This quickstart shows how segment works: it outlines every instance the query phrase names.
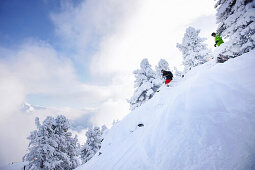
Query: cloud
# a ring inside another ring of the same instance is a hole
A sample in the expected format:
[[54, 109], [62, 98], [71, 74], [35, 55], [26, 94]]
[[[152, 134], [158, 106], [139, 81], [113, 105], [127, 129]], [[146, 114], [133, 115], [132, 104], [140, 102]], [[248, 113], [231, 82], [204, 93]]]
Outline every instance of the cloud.
[[11, 115], [3, 120], [0, 124], [0, 132], [1, 136], [0, 143], [0, 151], [1, 149], [0, 158], [0, 165], [1, 165], [13, 162], [22, 161], [22, 157], [23, 157], [25, 152], [28, 145], [28, 140], [26, 140], [26, 138], [29, 134], [31, 130], [31, 127], [34, 128], [33, 122], [34, 124], [34, 122], [32, 118], [26, 115], [22, 115], [18, 110], [16, 111], [11, 113]]
[[[84, 137], [84, 129], [92, 125], [100, 125], [104, 123], [110, 125], [112, 120], [112, 114], [117, 115], [118, 110], [114, 110], [110, 112], [111, 108], [104, 109], [105, 104], [101, 104], [111, 99], [118, 104], [124, 99], [119, 99], [122, 94], [119, 86], [115, 84], [111, 84], [106, 86], [87, 84], [80, 82], [77, 77], [75, 69], [71, 60], [57, 52], [51, 45], [44, 42], [29, 40], [18, 47], [14, 49], [1, 48], [0, 65], [0, 110], [1, 114], [0, 125], [0, 132], [1, 136], [0, 143], [0, 164], [8, 163], [12, 161], [20, 161], [25, 152], [29, 142], [26, 138], [34, 128], [34, 119], [37, 115], [42, 121], [48, 116], [56, 116], [61, 113], [71, 120], [73, 126], [72, 130], [81, 131]], [[44, 107], [38, 106], [33, 108], [31, 113], [22, 110], [21, 106], [25, 102], [28, 95], [43, 96], [48, 96], [49, 99], [48, 104], [53, 105], [61, 104], [61, 107]], [[98, 115], [103, 115], [106, 121], [96, 119], [93, 117], [101, 117]], [[77, 104], [80, 106], [76, 109], [71, 106]]]
[[[166, 0], [157, 1], [153, 0], [129, 1], [124, 1], [108, 0], [104, 1], [100, 0], [88, 0], [75, 7], [70, 4], [63, 12], [56, 14], [52, 14], [52, 19], [56, 26], [56, 31], [60, 37], [74, 46], [77, 51], [91, 49], [94, 51], [87, 56], [89, 63], [90, 71], [93, 77], [100, 77], [106, 81], [117, 74], [128, 74], [138, 67], [141, 59], [147, 57], [154, 67], [161, 58], [167, 59], [171, 67], [181, 64], [181, 54], [176, 47], [176, 43], [181, 41], [186, 28], [186, 24], [198, 17], [202, 15], [211, 15], [215, 13], [214, 6], [214, 2], [197, 0], [193, 1], [175, 1], [174, 3]], [[84, 54], [79, 55], [84, 56]]]
[[[108, 98], [112, 95], [112, 89], [107, 86], [103, 86], [91, 84], [86, 84], [79, 81], [77, 75], [76, 71], [72, 62], [69, 58], [61, 55], [50, 45], [43, 42], [31, 41], [33, 42], [27, 42], [21, 45], [18, 49], [11, 50], [15, 52], [8, 56], [4, 58], [0, 59], [0, 64], [3, 66], [1, 72], [1, 77], [5, 83], [6, 89], [10, 84], [18, 88], [23, 88], [23, 100], [28, 94], [41, 95], [46, 96], [55, 100], [66, 100], [70, 103], [73, 99], [73, 103], [77, 102], [81, 102], [93, 104], [97, 104], [100, 103]], [[9, 81], [15, 81], [14, 83], [8, 82]], [[7, 81], [6, 79], [11, 79]]]
[[105, 124], [109, 127], [111, 127], [113, 120], [120, 120], [125, 116], [127, 111], [129, 108], [129, 106], [125, 100], [112, 100], [111, 98], [106, 101], [107, 102], [102, 103], [102, 104], [98, 110], [97, 109], [97, 114], [95, 114], [92, 118], [92, 122], [95, 122], [96, 125], [100, 125]]
[[[32, 42], [27, 42], [15, 49], [7, 49], [1, 48], [0, 65], [0, 110], [1, 114], [0, 125], [0, 132], [1, 136], [0, 143], [1, 150], [0, 159], [0, 163], [6, 163], [11, 160], [16, 161], [20, 161], [25, 152], [28, 142], [26, 139], [29, 133], [34, 127], [34, 116], [23, 114], [20, 110], [21, 105], [25, 101], [28, 94], [37, 94], [41, 93], [55, 95], [62, 93], [70, 86], [75, 85], [75, 75], [71, 63], [66, 59], [60, 59], [55, 50], [50, 45], [40, 42], [30, 41]], [[68, 88], [67, 92], [69, 92], [73, 89]]]
[[25, 93], [24, 87], [20, 81], [11, 74], [7, 72], [5, 66], [4, 67], [1, 63], [0, 65], [0, 101], [1, 105], [0, 109], [1, 115], [0, 124], [8, 117], [13, 113], [17, 111], [18, 111], [18, 106], [24, 101], [25, 97], [24, 95]]
[[170, 66], [179, 65], [181, 61], [181, 58], [176, 47], [178, 40], [182, 38], [185, 30], [186, 29], [184, 25], [190, 22], [190, 20], [195, 18], [203, 14], [208, 14], [208, 3], [202, 8], [196, 7], [204, 4], [199, 1], [185, 1], [185, 5], [180, 1], [173, 3], [169, 1], [150, 1], [144, 1], [142, 6], [133, 18], [131, 17], [128, 22], [118, 23], [125, 26], [120, 30], [118, 30], [115, 34], [107, 37], [101, 42], [99, 52], [95, 54], [92, 58], [91, 68], [99, 68], [97, 74], [104, 73], [102, 74], [123, 71], [130, 72], [136, 68], [141, 60], [145, 57], [148, 58], [152, 65], [156, 65], [160, 58], [165, 58], [169, 62]]
[[133, 13], [131, 9], [135, 10], [134, 4], [135, 0], [128, 1], [104, 0], [89, 0], [87, 1], [83, 1], [77, 6], [67, 1], [63, 1], [62, 9], [64, 9], [59, 13], [52, 13], [51, 18], [56, 28], [56, 33], [62, 41], [64, 46], [75, 49], [76, 51], [84, 56], [87, 53], [91, 54], [91, 51], [98, 50], [98, 45], [104, 36], [116, 32], [118, 24], [123, 18], [128, 17], [127, 14]]
[[57, 52], [48, 44], [42, 42], [38, 42], [32, 41], [34, 42], [27, 42], [19, 47], [16, 51], [15, 54], [8, 57], [1, 61], [1, 63], [8, 67], [8, 72], [17, 78], [18, 80], [24, 84], [25, 89], [27, 93], [61, 93], [63, 89], [66, 89], [66, 87], [75, 84], [76, 82], [75, 72], [70, 61], [66, 58], [58, 56]]

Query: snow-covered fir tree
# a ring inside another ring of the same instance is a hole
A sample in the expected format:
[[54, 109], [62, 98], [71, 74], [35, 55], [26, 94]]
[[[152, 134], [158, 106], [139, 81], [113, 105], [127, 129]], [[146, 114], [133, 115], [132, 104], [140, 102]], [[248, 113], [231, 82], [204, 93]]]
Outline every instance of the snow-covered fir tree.
[[28, 138], [30, 141], [28, 151], [29, 151], [23, 158], [24, 161], [28, 161], [30, 163], [25, 167], [31, 170], [36, 170], [41, 169], [46, 170], [57, 169], [61, 170], [72, 169], [76, 168], [79, 164], [78, 152], [77, 147], [77, 138], [72, 138], [72, 134], [68, 131], [70, 127], [69, 121], [62, 115], [55, 118], [48, 116], [41, 125], [38, 118], [35, 119], [37, 130], [33, 131]]
[[118, 118], [117, 120], [114, 119], [112, 123], [112, 126], [114, 126], [119, 123], [119, 122]]
[[155, 78], [160, 79], [158, 80], [162, 82], [158, 85], [161, 85], [164, 81], [164, 77], [163, 79], [161, 71], [162, 69], [165, 70], [169, 71], [170, 69], [169, 70], [169, 65], [167, 61], [164, 59], [160, 59], [160, 61], [159, 61], [157, 66], [155, 66], [156, 71], [156, 75], [157, 77]]
[[184, 74], [175, 67], [174, 68], [174, 77], [176, 77], [181, 78], [183, 75]]
[[106, 125], [102, 125], [101, 130], [103, 135], [104, 134], [108, 131], [108, 129]]
[[81, 154], [82, 162], [85, 163], [91, 159], [98, 151], [101, 147], [101, 144], [103, 140], [102, 134], [103, 136], [102, 129], [101, 131], [99, 127], [95, 127], [93, 128], [89, 128], [87, 132], [86, 131], [86, 135], [87, 139], [86, 142], [83, 147], [82, 145], [81, 152]]
[[189, 71], [191, 68], [204, 63], [208, 60], [205, 59], [211, 55], [211, 54], [210, 50], [207, 48], [205, 43], [203, 42], [207, 39], [203, 38], [200, 38], [199, 36], [200, 30], [198, 30], [192, 27], [188, 27], [186, 30], [186, 32], [182, 40], [182, 44], [177, 43], [177, 47], [182, 53], [183, 58], [184, 70], [185, 73]]
[[254, 24], [255, 18], [255, 0], [218, 0], [214, 7], [217, 9], [216, 17], [217, 16], [216, 20], [219, 25], [217, 31], [217, 33], [222, 35], [224, 37], [229, 37], [229, 41], [224, 49], [221, 50], [223, 55], [233, 57], [241, 55], [244, 53], [248, 52], [255, 47], [255, 22]]
[[157, 79], [156, 72], [152, 70], [151, 66], [148, 61], [146, 58], [142, 60], [140, 64], [140, 69], [134, 71], [133, 73], [135, 76], [135, 82], [134, 87], [136, 88], [134, 93], [130, 100], [128, 101], [130, 104], [130, 110], [134, 110], [137, 106], [138, 107], [148, 100], [152, 98], [154, 94], [159, 88], [161, 86], [162, 82]]
[[61, 115], [55, 119], [56, 123], [56, 133], [58, 138], [59, 144], [58, 149], [62, 151], [63, 153], [64, 154], [60, 155], [60, 158], [64, 158], [64, 160], [61, 164], [61, 167], [65, 169], [73, 169], [77, 167], [80, 163], [78, 158], [79, 154], [77, 147], [78, 140], [76, 135], [74, 139], [72, 136], [72, 133], [68, 131], [70, 127], [70, 124], [68, 120], [65, 116]]

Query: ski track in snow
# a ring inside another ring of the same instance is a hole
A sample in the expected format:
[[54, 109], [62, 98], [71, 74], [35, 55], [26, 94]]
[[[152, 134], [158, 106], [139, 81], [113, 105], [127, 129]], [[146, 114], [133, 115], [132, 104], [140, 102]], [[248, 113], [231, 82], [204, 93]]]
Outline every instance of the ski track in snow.
[[[255, 50], [237, 58], [228, 61], [222, 64], [217, 64], [207, 63], [193, 69], [181, 80], [172, 82], [172, 87], [162, 87], [159, 92], [155, 94], [153, 98], [143, 105], [133, 111], [111, 129], [106, 136], [101, 149], [102, 154], [94, 156], [88, 163], [77, 168], [79, 170], [131, 170], [206, 170], [255, 169], [255, 88], [254, 68], [255, 60]], [[144, 127], [136, 127], [140, 123], [144, 123]]]

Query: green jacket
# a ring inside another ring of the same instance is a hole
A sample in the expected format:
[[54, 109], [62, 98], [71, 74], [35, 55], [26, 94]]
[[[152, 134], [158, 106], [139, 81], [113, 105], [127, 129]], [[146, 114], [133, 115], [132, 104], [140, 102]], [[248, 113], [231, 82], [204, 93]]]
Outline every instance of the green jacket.
[[220, 46], [223, 42], [224, 44], [224, 42], [220, 36], [220, 35], [217, 34], [215, 37], [215, 42], [217, 46]]

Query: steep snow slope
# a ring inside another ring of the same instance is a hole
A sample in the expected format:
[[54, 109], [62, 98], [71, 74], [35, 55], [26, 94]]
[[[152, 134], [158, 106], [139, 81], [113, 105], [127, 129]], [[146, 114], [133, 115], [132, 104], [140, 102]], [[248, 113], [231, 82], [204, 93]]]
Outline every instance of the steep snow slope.
[[[86, 164], [76, 169], [81, 170], [123, 170], [142, 170], [146, 169], [151, 170], [178, 170], [185, 169], [190, 170], [221, 169], [225, 170], [234, 169], [255, 169], [255, 76], [255, 50], [237, 58], [230, 60], [223, 64], [219, 64], [212, 66], [208, 63], [202, 66], [195, 68], [181, 81], [172, 83], [173, 87], [168, 88], [164, 87], [152, 99], [142, 106], [132, 112], [110, 130], [106, 136], [101, 149], [101, 155], [97, 154]], [[145, 127], [137, 127], [138, 123], [143, 123]]]

